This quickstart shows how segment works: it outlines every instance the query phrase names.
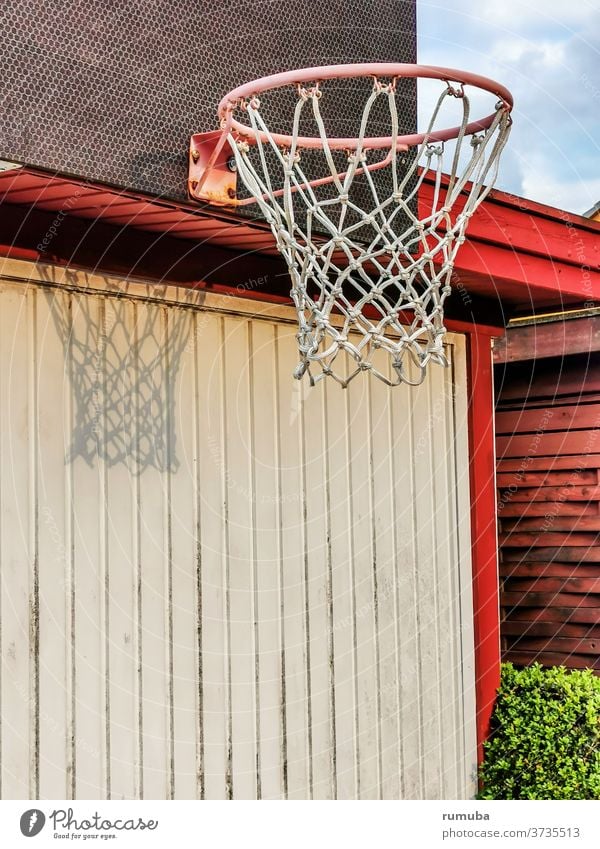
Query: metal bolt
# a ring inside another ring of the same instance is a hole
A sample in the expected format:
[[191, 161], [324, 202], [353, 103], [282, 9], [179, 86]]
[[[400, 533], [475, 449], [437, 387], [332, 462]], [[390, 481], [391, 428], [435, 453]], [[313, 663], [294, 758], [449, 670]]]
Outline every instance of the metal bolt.
[[196, 149], [192, 149], [191, 152], [191, 157], [194, 163], [197, 163], [200, 157], [200, 152]]
[[236, 172], [237, 170], [237, 164], [235, 159], [236, 158], [232, 156], [228, 161], [227, 164], [228, 169], [232, 172]]
[[235, 199], [236, 197], [236, 191], [233, 187], [229, 187], [227, 191], [227, 194], [230, 199]]

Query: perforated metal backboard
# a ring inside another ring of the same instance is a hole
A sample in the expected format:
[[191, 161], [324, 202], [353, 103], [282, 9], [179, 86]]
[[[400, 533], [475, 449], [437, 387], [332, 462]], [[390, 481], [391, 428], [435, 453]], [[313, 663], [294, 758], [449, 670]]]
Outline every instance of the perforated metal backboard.
[[[0, 14], [0, 157], [178, 200], [186, 197], [187, 161], [190, 134], [216, 128], [216, 107], [224, 93], [245, 81], [294, 67], [367, 61], [416, 61], [415, 0], [254, 0], [207, 3], [200, 0], [61, 0], [23, 0], [4, 4]], [[334, 133], [346, 136], [349, 122], [355, 120], [354, 89], [348, 85], [334, 119]], [[401, 117], [404, 132], [413, 131], [416, 123], [416, 86], [412, 81], [403, 96]]]

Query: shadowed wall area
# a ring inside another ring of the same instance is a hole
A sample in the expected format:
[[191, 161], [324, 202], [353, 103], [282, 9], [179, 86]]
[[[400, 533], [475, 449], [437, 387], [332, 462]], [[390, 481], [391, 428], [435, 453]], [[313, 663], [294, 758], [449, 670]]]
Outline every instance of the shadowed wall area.
[[[191, 333], [192, 315], [184, 310], [175, 311], [167, 321], [166, 308], [150, 311], [138, 308], [120, 294], [120, 290], [109, 282], [107, 291], [117, 296], [98, 299], [82, 297], [74, 298], [52, 289], [44, 292], [54, 324], [63, 342], [65, 359], [65, 377], [70, 383], [72, 394], [71, 440], [66, 455], [66, 463], [80, 456], [91, 466], [98, 457], [110, 465], [124, 463], [139, 474], [149, 465], [159, 470], [176, 471], [179, 465], [172, 394], [183, 351]], [[148, 293], [158, 298], [165, 287], [148, 286]]]

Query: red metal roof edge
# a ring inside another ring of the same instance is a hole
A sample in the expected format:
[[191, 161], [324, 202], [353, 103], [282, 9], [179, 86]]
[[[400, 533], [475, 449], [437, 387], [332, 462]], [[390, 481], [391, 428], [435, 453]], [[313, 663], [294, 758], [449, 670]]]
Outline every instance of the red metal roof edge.
[[[144, 202], [154, 206], [171, 210], [179, 210], [194, 217], [221, 221], [231, 224], [246, 225], [261, 231], [270, 232], [270, 228], [262, 222], [249, 218], [241, 220], [234, 210], [229, 211], [225, 208], [212, 206], [208, 204], [202, 206], [196, 201], [180, 201], [98, 181], [91, 181], [79, 176], [65, 173], [47, 171], [37, 167], [23, 165], [16, 169], [0, 172], [0, 181], [18, 173], [36, 176], [49, 181], [67, 182], [79, 187], [85, 187], [94, 191], [113, 194], [118, 197]], [[533, 215], [572, 224], [591, 231], [600, 234], [600, 222], [578, 213], [571, 212], [501, 190], [492, 188], [484, 203], [498, 204], [522, 212], [528, 212]], [[423, 182], [434, 184], [435, 178], [427, 176]], [[470, 184], [466, 184], [464, 192], [467, 193]]]
[[[178, 212], [191, 223], [216, 222], [247, 232], [265, 236], [273, 245], [273, 252], [276, 250], [270, 227], [263, 222], [249, 217], [241, 219], [235, 212], [207, 205], [201, 206], [195, 202], [188, 202], [144, 193], [140, 191], [95, 181], [91, 181], [74, 175], [48, 171], [35, 167], [24, 165], [16, 169], [0, 171], [0, 206], [3, 202], [24, 206], [36, 205], [35, 201], [22, 203], [17, 199], [10, 201], [11, 190], [6, 191], [3, 184], [13, 181], [17, 184], [15, 195], [22, 189], [17, 185], [25, 177], [36, 178], [45, 184], [44, 188], [40, 188], [40, 198], [47, 186], [66, 184], [73, 186], [73, 195], [83, 198], [92, 195], [111, 195], [124, 206], [140, 203], [169, 213]], [[195, 239], [194, 235], [178, 237], [172, 229], [173, 225], [168, 222], [159, 231], [184, 240]], [[127, 222], [132, 227], [144, 230], [144, 226], [135, 220], [138, 214], [131, 213], [131, 220]], [[40, 208], [55, 211], [54, 205], [44, 204], [42, 197], [42, 202], [37, 204]], [[78, 217], [76, 207], [71, 207], [64, 213], [73, 217]], [[99, 210], [109, 208], [103, 205]], [[124, 226], [124, 222], [117, 222]]]
[[[565, 223], [570, 223], [600, 234], [600, 222], [582, 214], [571, 212], [502, 190], [494, 188], [490, 191], [483, 204], [492, 203], [508, 207], [520, 212], [527, 212], [533, 215]], [[435, 185], [435, 177], [426, 175], [424, 182], [431, 185]], [[472, 185], [470, 181], [465, 184], [462, 194], [468, 194]], [[441, 183], [444, 185], [444, 178]]]
[[582, 214], [571, 212], [554, 207], [500, 190], [492, 189], [488, 196], [487, 201], [500, 204], [517, 209], [522, 212], [528, 212], [537, 216], [559, 221], [563, 223], [570, 223], [584, 229], [600, 234], [600, 221], [589, 218]]
[[[467, 240], [458, 258], [457, 272], [502, 284], [511, 282], [521, 288], [528, 301], [535, 290], [546, 302], [549, 297], [600, 301], [600, 253], [596, 239], [600, 232], [600, 223], [497, 190], [488, 196], [471, 222]], [[261, 221], [242, 219], [235, 212], [189, 202], [173, 200], [27, 166], [0, 172], [0, 199], [23, 208], [33, 207], [63, 214], [77, 220], [102, 220], [124, 228], [129, 226], [139, 231], [169, 235], [182, 242], [219, 245], [234, 252], [249, 250], [258, 255], [272, 256], [277, 253], [270, 227]], [[63, 184], [74, 189], [66, 200], [59, 188]], [[427, 178], [424, 195], [432, 193], [432, 180]], [[581, 283], [584, 267], [589, 280], [586, 290]], [[98, 197], [98, 208], [94, 208], [93, 197]], [[581, 238], [585, 249], [576, 248]], [[19, 203], [18, 193], [28, 199]], [[11, 184], [15, 198], [11, 201]]]

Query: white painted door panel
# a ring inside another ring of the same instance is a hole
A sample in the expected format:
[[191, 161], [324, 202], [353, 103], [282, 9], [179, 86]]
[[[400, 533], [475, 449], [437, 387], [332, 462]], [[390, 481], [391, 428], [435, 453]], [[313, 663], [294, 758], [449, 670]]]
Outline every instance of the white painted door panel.
[[6, 262], [0, 284], [0, 498], [1, 790], [3, 798], [469, 798], [472, 794], [475, 751], [464, 337], [448, 336], [449, 369], [433, 367], [423, 386], [390, 389], [365, 376], [345, 390], [332, 383], [311, 388], [292, 379], [296, 353], [291, 311], [236, 299], [59, 272]]

